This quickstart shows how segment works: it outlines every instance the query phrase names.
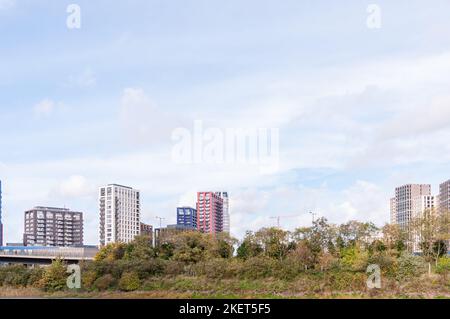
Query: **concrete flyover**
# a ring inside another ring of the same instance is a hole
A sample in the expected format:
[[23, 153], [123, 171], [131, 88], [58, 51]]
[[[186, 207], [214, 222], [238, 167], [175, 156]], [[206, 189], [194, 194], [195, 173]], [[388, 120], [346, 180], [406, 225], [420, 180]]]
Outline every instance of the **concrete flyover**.
[[50, 265], [55, 259], [60, 259], [70, 264], [78, 263], [82, 261], [92, 261], [97, 253], [99, 248], [93, 246], [83, 247], [12, 247], [8, 246], [6, 247], [0, 247], [0, 264], [13, 264], [36, 265]]

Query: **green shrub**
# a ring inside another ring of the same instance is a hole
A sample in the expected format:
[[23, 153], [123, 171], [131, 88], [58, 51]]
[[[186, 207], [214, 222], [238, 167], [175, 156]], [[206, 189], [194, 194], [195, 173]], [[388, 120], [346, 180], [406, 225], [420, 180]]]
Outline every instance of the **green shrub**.
[[271, 275], [276, 278], [286, 280], [291, 280], [295, 278], [300, 274], [305, 271], [305, 266], [302, 261], [292, 257], [289, 257], [281, 261], [274, 261]]
[[241, 278], [248, 279], [254, 279], [271, 277], [273, 274], [276, 267], [276, 261], [269, 257], [259, 256], [257, 257], [253, 257], [246, 260], [242, 263], [238, 273]]
[[[367, 274], [360, 272], [359, 273], [344, 271], [337, 271], [333, 272], [324, 275], [323, 286], [327, 288], [332, 291], [361, 291], [366, 289]], [[314, 280], [314, 282], [320, 282], [320, 280]]]
[[97, 275], [95, 271], [91, 270], [87, 270], [82, 272], [82, 287], [85, 289], [90, 290], [94, 288], [94, 284], [97, 278]]
[[440, 274], [446, 275], [450, 273], [450, 258], [448, 257], [443, 257], [439, 259], [436, 267], [436, 271], [439, 275]]
[[44, 268], [39, 267], [29, 270], [29, 272], [27, 286], [38, 287], [39, 285], [40, 279], [41, 281], [43, 277], [45, 272]]
[[104, 275], [95, 280], [94, 285], [93, 285], [96, 290], [103, 291], [109, 289], [113, 287], [115, 283], [115, 281], [114, 277], [110, 274], [105, 274], [107, 275]]
[[369, 264], [374, 264], [379, 265], [382, 272], [382, 273], [390, 276], [394, 276], [396, 272], [397, 267], [395, 258], [387, 253], [383, 252], [379, 252], [381, 253], [375, 253], [371, 256], [369, 258]]
[[350, 246], [352, 247], [345, 248], [341, 250], [341, 263], [344, 269], [348, 270], [357, 271], [365, 271], [368, 265], [368, 252], [362, 250], [356, 246]]
[[218, 279], [234, 278], [239, 271], [239, 262], [236, 260], [232, 260], [220, 258], [216, 258], [202, 262], [200, 262], [192, 266], [192, 274], [199, 276], [205, 276], [209, 278]]
[[119, 282], [119, 289], [123, 291], [134, 291], [140, 288], [141, 283], [138, 274], [134, 272], [128, 272], [123, 274]]
[[399, 281], [403, 281], [415, 277], [419, 276], [427, 271], [427, 264], [423, 258], [419, 256], [415, 256], [408, 253], [402, 253], [402, 255], [398, 258], [397, 262], [396, 279]]
[[137, 273], [140, 279], [145, 279], [154, 276], [159, 275], [164, 273], [165, 266], [163, 260], [157, 259], [152, 258], [147, 260], [124, 260], [116, 261], [113, 266], [110, 273], [117, 279], [120, 279], [124, 273], [133, 272]]
[[40, 279], [39, 284], [40, 287], [47, 291], [58, 291], [66, 289], [67, 285], [67, 279], [68, 277], [66, 265], [60, 260], [56, 260], [49, 266], [45, 270], [42, 278]]
[[26, 287], [28, 283], [28, 279], [31, 272], [25, 267], [21, 265], [15, 265], [1, 268], [0, 275], [0, 285], [4, 286], [15, 287]]

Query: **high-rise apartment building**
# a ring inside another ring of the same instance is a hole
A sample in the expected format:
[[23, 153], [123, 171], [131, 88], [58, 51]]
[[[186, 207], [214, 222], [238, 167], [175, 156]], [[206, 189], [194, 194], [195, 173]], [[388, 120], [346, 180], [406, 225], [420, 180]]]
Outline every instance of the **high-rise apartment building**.
[[408, 184], [395, 188], [395, 205], [396, 221], [402, 230], [409, 231], [410, 222], [411, 222], [414, 216], [415, 211], [414, 205], [415, 205], [414, 201], [418, 198], [422, 196], [431, 196], [431, 185], [427, 184]]
[[390, 199], [390, 220], [391, 224], [397, 224], [397, 208], [396, 201], [395, 197]]
[[177, 210], [177, 225], [180, 226], [193, 229], [197, 229], [197, 210], [191, 207], [178, 207]]
[[25, 212], [24, 235], [24, 246], [45, 246], [68, 247], [78, 247], [83, 246], [83, 213], [74, 211], [64, 208], [42, 207], [39, 206]]
[[[426, 214], [434, 214], [437, 212], [436, 209], [437, 206], [436, 197], [431, 195], [423, 195], [417, 197], [413, 199], [413, 208], [412, 217], [415, 218], [423, 217]], [[420, 234], [413, 230], [410, 237], [412, 242], [412, 246], [413, 252], [420, 253], [422, 250], [420, 246], [421, 238]]]
[[218, 233], [223, 232], [223, 198], [218, 195], [214, 192], [197, 192], [197, 229], [202, 232], [214, 234]]
[[105, 245], [117, 242], [128, 243], [134, 240], [135, 237], [139, 235], [141, 231], [140, 216], [140, 192], [130, 187], [114, 184], [110, 184], [100, 188], [99, 195], [100, 226], [99, 229], [100, 245]]
[[228, 192], [217, 192], [216, 194], [220, 196], [223, 200], [223, 232], [230, 233], [230, 214], [229, 197]]
[[141, 223], [140, 226], [140, 235], [145, 236], [147, 236], [152, 237], [153, 235], [153, 227], [154, 226], [150, 225], [144, 223]]
[[440, 184], [439, 189], [439, 208], [440, 212], [449, 214], [450, 210], [450, 180], [449, 180]]

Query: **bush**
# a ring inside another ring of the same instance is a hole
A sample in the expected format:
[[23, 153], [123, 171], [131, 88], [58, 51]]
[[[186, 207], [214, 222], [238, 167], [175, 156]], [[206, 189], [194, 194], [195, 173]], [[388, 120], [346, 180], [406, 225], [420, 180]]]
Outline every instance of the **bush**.
[[367, 274], [360, 272], [360, 273], [341, 271], [336, 272], [332, 272], [324, 275], [324, 288], [327, 288], [332, 291], [362, 291], [366, 289]]
[[448, 257], [443, 257], [439, 259], [436, 268], [436, 272], [445, 276], [449, 274], [450, 272], [450, 258]]
[[28, 279], [31, 273], [26, 267], [17, 265], [10, 266], [3, 268], [1, 268], [0, 273], [0, 286], [19, 287], [26, 287], [28, 283]]
[[408, 253], [404, 253], [397, 259], [397, 264], [396, 279], [399, 281], [403, 281], [415, 277], [419, 276], [427, 271], [427, 264], [423, 258], [419, 256], [415, 256]]
[[339, 267], [339, 261], [336, 257], [329, 253], [323, 253], [319, 255], [318, 260], [318, 267], [319, 267], [321, 271], [325, 271], [335, 269]]
[[40, 280], [38, 286], [42, 288], [47, 291], [60, 291], [66, 289], [67, 285], [67, 277], [68, 279], [67, 269], [64, 263], [60, 260], [55, 260], [50, 266], [45, 269], [43, 276]]
[[27, 286], [29, 286], [38, 287], [39, 285], [40, 280], [43, 278], [45, 271], [43, 268], [37, 267], [39, 268], [34, 268], [29, 271]]
[[95, 280], [94, 284], [94, 288], [100, 291], [103, 291], [113, 287], [115, 282], [115, 281], [114, 277], [110, 274], [106, 274]]
[[276, 262], [272, 258], [266, 257], [260, 256], [262, 257], [253, 257], [246, 260], [242, 263], [239, 272], [239, 277], [246, 279], [254, 279], [271, 277], [276, 267]]
[[305, 266], [302, 261], [292, 257], [288, 257], [282, 261], [274, 261], [273, 263], [271, 276], [275, 277], [279, 279], [287, 280], [291, 280], [297, 277], [301, 273], [305, 271]]
[[90, 290], [94, 288], [94, 284], [97, 278], [97, 275], [95, 271], [91, 270], [87, 270], [82, 272], [82, 287], [85, 289]]
[[120, 279], [124, 273], [131, 272], [136, 272], [140, 279], [145, 279], [157, 275], [164, 274], [164, 262], [161, 260], [152, 258], [147, 260], [124, 260], [116, 261], [113, 265], [110, 272], [115, 279]]
[[389, 254], [385, 252], [380, 252], [382, 253], [375, 253], [371, 256], [369, 258], [369, 264], [374, 264], [379, 265], [382, 272], [383, 273], [391, 276], [395, 275], [397, 267], [396, 266], [395, 258]]
[[181, 262], [170, 260], [172, 261], [167, 261], [163, 264], [163, 274], [171, 276], [175, 276], [183, 274], [185, 271], [185, 264]]
[[231, 260], [220, 258], [216, 258], [207, 261], [196, 263], [198, 264], [193, 265], [192, 269], [192, 273], [197, 276], [205, 276], [209, 278], [218, 279], [233, 278], [237, 275], [238, 271], [239, 263], [235, 260]]
[[365, 271], [368, 265], [368, 254], [366, 251], [362, 251], [358, 246], [354, 246], [343, 249], [341, 252], [341, 262], [344, 269], [355, 271]]
[[123, 274], [119, 282], [119, 289], [123, 291], [134, 291], [140, 288], [141, 283], [138, 274], [134, 272], [128, 272]]

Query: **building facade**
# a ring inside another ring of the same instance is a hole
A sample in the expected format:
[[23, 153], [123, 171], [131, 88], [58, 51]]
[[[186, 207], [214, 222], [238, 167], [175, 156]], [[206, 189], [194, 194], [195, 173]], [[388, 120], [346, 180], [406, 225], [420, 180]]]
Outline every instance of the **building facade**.
[[395, 197], [390, 199], [390, 220], [391, 224], [397, 224], [397, 213], [396, 209], [397, 209], [396, 205], [396, 201]]
[[229, 196], [228, 192], [220, 192], [216, 193], [223, 199], [223, 232], [230, 234], [231, 225], [230, 222], [230, 211], [229, 200]]
[[144, 223], [141, 223], [140, 226], [140, 235], [144, 236], [148, 236], [152, 237], [153, 235], [153, 227], [154, 226], [150, 225]]
[[[423, 195], [417, 197], [413, 199], [413, 211], [412, 218], [417, 218], [422, 217], [426, 214], [434, 214], [437, 212], [436, 208], [437, 206], [436, 197], [431, 195]], [[412, 242], [412, 246], [413, 252], [418, 253], [422, 252], [420, 245], [422, 241], [420, 234], [414, 230], [411, 233]]]
[[177, 210], [177, 225], [184, 227], [193, 229], [197, 229], [197, 210], [191, 207], [178, 207]]
[[439, 210], [444, 213], [449, 213], [450, 209], [450, 180], [449, 180], [440, 184], [439, 189]]
[[117, 242], [128, 243], [141, 233], [140, 212], [140, 192], [130, 187], [114, 184], [110, 184], [100, 188], [99, 195], [100, 229], [99, 228], [100, 245], [102, 246]]
[[83, 212], [77, 212], [64, 208], [42, 207], [37, 207], [25, 212], [24, 235], [24, 246], [43, 246], [66, 247], [79, 247], [83, 246]]
[[197, 229], [202, 232], [207, 233], [214, 234], [223, 232], [223, 198], [219, 196], [214, 192], [197, 192]]
[[422, 196], [431, 196], [431, 184], [408, 184], [395, 188], [395, 204], [396, 222], [402, 230], [409, 232], [410, 224], [414, 216], [415, 210], [414, 206], [416, 199]]

